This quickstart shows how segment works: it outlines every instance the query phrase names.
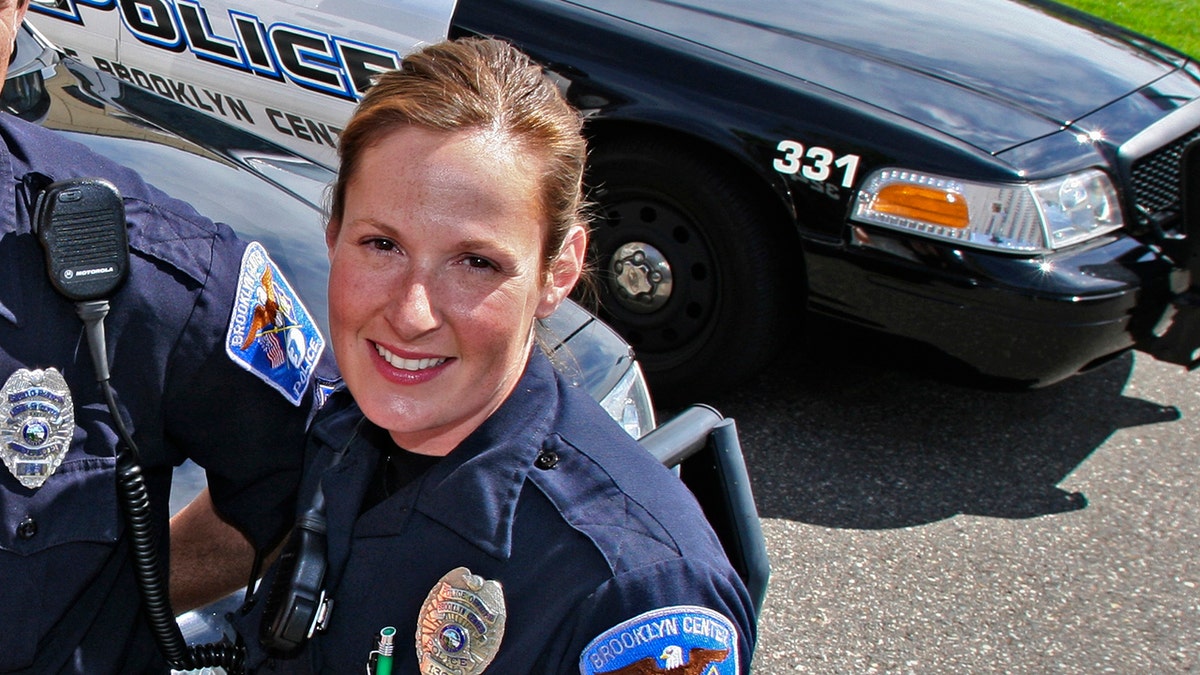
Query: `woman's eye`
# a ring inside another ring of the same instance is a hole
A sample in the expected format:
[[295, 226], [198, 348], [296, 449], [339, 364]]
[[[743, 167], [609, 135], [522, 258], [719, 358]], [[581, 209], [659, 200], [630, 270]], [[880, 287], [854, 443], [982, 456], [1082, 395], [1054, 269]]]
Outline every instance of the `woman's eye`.
[[464, 258], [464, 262], [470, 267], [476, 269], [496, 269], [496, 265], [487, 259], [479, 256], [468, 256]]
[[366, 244], [372, 249], [384, 252], [389, 252], [397, 249], [395, 242], [384, 238], [374, 238], [367, 241]]

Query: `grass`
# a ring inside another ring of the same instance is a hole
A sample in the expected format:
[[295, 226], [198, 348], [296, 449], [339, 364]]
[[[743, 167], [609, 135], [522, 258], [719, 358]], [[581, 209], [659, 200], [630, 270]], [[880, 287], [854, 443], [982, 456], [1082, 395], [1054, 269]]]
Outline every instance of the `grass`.
[[1195, 57], [1200, 55], [1200, 0], [1058, 0], [1063, 3], [1151, 37]]

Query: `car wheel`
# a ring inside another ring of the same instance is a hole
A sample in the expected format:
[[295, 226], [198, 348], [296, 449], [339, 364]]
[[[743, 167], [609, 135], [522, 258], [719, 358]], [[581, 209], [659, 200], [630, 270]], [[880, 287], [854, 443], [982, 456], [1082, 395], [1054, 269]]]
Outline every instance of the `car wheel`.
[[627, 138], [597, 144], [589, 160], [589, 197], [596, 208], [590, 250], [592, 265], [598, 276], [599, 314], [632, 344], [659, 401], [684, 402], [743, 381], [766, 364], [781, 341], [783, 306], [786, 301], [780, 260], [785, 249], [778, 220], [752, 193], [740, 175], [704, 154], [678, 144], [645, 138]]

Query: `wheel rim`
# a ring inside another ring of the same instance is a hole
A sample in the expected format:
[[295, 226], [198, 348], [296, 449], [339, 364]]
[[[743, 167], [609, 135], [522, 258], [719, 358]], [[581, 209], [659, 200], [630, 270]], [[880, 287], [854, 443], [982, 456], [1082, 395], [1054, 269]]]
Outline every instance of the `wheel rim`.
[[610, 256], [608, 270], [609, 289], [622, 306], [633, 312], [647, 314], [661, 309], [670, 299], [673, 288], [673, 274], [669, 262], [663, 253], [647, 242], [635, 241], [623, 244]]
[[712, 331], [710, 320], [714, 315], [718, 298], [718, 276], [714, 258], [700, 227], [685, 211], [662, 200], [644, 196], [622, 196], [611, 194], [601, 197], [602, 219], [593, 233], [594, 252], [598, 268], [603, 276], [601, 314], [632, 344], [647, 370], [660, 371], [684, 363], [700, 349]]

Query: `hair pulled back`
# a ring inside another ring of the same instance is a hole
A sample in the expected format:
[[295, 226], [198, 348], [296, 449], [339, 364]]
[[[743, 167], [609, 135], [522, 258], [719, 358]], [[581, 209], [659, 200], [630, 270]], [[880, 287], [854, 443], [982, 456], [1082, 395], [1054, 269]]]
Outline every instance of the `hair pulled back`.
[[346, 188], [358, 169], [363, 151], [390, 133], [409, 126], [449, 132], [483, 130], [512, 141], [519, 150], [540, 158], [540, 210], [548, 224], [543, 243], [543, 268], [556, 257], [568, 230], [575, 224], [584, 224], [582, 190], [586, 151], [581, 118], [539, 66], [509, 43], [496, 39], [464, 38], [432, 44], [405, 56], [399, 69], [381, 74], [365, 94], [339, 139], [340, 166], [330, 202], [330, 227], [338, 227], [344, 211]]

